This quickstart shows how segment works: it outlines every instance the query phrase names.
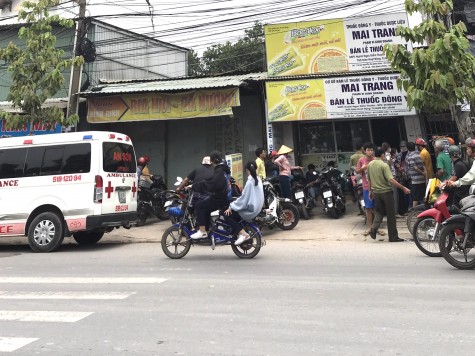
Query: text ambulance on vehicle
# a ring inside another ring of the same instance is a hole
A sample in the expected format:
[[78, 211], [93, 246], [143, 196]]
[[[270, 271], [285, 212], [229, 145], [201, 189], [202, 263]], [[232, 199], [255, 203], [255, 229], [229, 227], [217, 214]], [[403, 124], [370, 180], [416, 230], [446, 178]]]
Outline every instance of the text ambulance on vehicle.
[[0, 138], [0, 238], [23, 235], [28, 237], [29, 244], [35, 252], [52, 252], [60, 246], [65, 236], [72, 236], [80, 244], [94, 244], [115, 227], [129, 227], [137, 222], [137, 185], [136, 160], [133, 146], [129, 137], [120, 133], [104, 132], [76, 132], [71, 133], [5, 138]]

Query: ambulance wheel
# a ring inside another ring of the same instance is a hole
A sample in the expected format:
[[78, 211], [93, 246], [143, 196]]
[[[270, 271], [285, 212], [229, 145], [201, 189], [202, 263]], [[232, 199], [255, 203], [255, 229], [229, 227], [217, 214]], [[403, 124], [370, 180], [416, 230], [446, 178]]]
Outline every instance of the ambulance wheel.
[[104, 234], [104, 232], [100, 231], [81, 231], [83, 232], [78, 232], [73, 234], [73, 237], [76, 242], [80, 245], [91, 245], [95, 244], [99, 241], [100, 241]]
[[51, 252], [59, 248], [64, 238], [64, 229], [63, 220], [56, 214], [52, 212], [46, 212], [40, 214], [33, 219], [28, 229], [28, 238], [29, 244], [33, 251], [38, 252]]

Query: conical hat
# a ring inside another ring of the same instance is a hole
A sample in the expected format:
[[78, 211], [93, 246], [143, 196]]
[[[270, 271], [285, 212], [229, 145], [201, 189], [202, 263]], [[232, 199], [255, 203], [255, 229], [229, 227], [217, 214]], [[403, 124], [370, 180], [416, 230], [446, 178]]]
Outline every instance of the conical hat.
[[293, 149], [285, 145], [282, 145], [279, 150], [278, 153], [278, 155], [281, 155], [289, 153], [293, 151]]

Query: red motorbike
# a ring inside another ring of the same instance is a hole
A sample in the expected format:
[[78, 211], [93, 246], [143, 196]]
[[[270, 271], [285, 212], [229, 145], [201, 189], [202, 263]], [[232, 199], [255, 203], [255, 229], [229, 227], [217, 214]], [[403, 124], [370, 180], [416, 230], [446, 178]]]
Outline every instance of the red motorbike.
[[439, 234], [442, 227], [442, 223], [449, 218], [452, 214], [457, 212], [457, 208], [448, 204], [452, 199], [452, 192], [449, 192], [449, 188], [444, 185], [440, 187], [441, 194], [434, 203], [432, 208], [426, 210], [417, 215], [417, 219], [414, 225], [412, 233], [416, 246], [425, 254], [431, 257], [442, 257], [439, 246]]

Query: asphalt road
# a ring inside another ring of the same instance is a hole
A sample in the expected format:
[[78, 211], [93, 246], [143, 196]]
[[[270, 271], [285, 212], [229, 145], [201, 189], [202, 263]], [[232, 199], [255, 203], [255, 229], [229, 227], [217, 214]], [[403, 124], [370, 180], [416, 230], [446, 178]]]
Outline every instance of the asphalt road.
[[165, 257], [157, 243], [123, 244], [103, 243], [87, 248], [68, 243], [56, 254], [32, 254], [27, 246], [0, 246], [0, 354], [28, 355], [41, 354], [64, 355], [315, 355], [472, 355], [474, 347], [473, 319], [475, 288], [473, 283], [474, 271], [456, 271], [442, 259], [425, 257], [410, 242], [394, 243], [366, 241], [270, 240], [254, 260], [239, 260], [228, 246], [219, 248], [196, 247], [182, 260], [171, 260]]

